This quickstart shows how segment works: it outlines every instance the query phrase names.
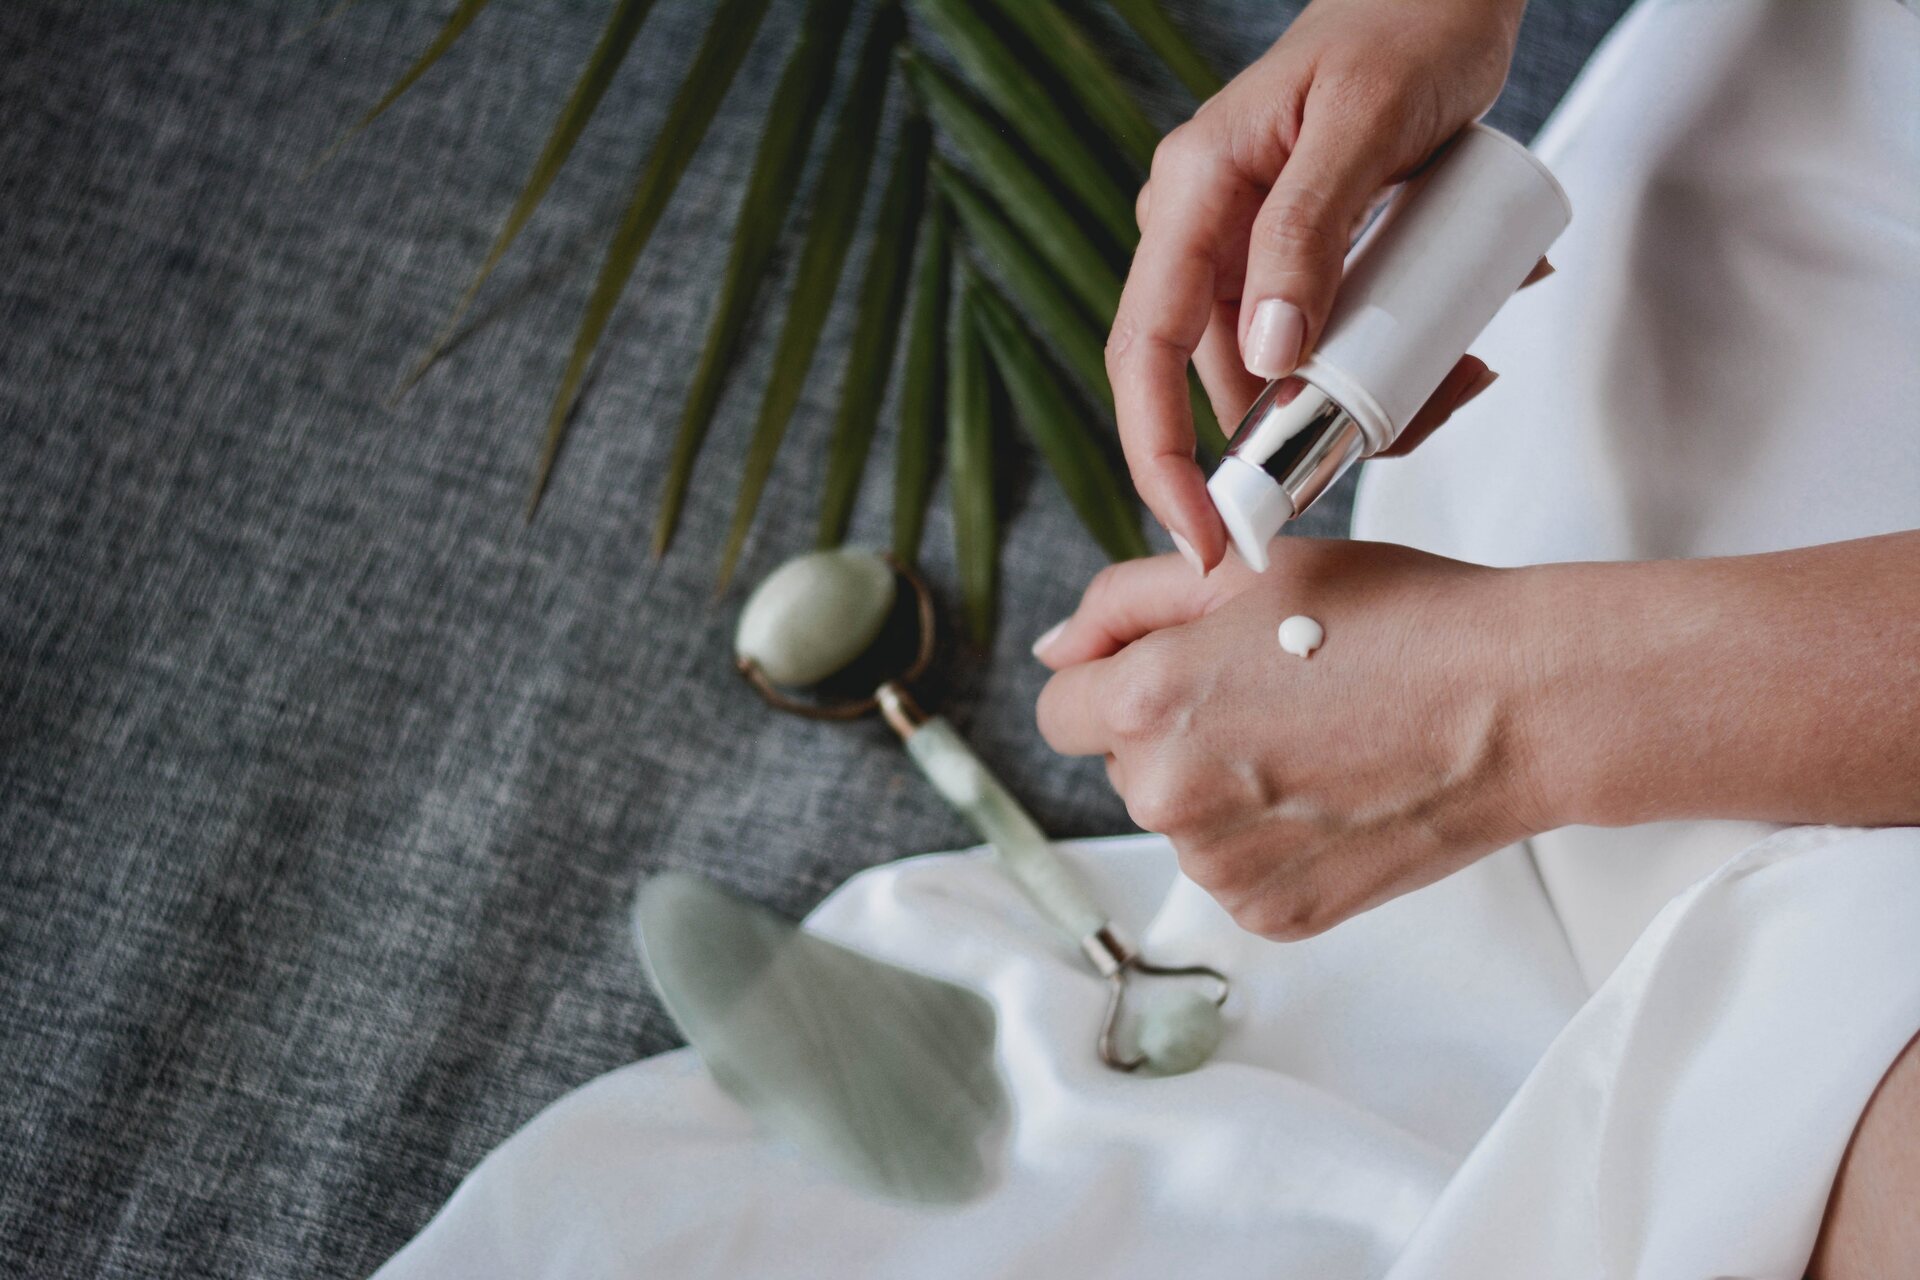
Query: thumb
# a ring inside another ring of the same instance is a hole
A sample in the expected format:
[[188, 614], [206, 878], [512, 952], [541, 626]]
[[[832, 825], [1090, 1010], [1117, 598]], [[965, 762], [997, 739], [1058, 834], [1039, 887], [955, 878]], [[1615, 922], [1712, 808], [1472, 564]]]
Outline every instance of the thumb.
[[1352, 231], [1373, 196], [1399, 166], [1382, 139], [1353, 119], [1307, 116], [1299, 139], [1252, 224], [1241, 306], [1241, 353], [1247, 370], [1269, 380], [1290, 374], [1310, 349], [1324, 325], [1339, 285]]

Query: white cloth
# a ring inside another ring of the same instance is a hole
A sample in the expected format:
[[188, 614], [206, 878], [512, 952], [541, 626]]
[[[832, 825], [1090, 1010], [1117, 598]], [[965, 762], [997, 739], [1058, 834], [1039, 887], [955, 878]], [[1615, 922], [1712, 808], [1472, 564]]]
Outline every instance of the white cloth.
[[[1692, 826], [1588, 835], [1511, 849], [1306, 942], [1275, 946], [1241, 933], [1174, 869], [1164, 841], [1139, 837], [1069, 846], [1123, 924], [1142, 924], [1151, 955], [1216, 962], [1235, 976], [1230, 1029], [1217, 1060], [1190, 1076], [1152, 1081], [1107, 1073], [1092, 1054], [1103, 989], [978, 852], [911, 859], [858, 876], [811, 916], [808, 927], [877, 955], [977, 985], [995, 1003], [1014, 1118], [999, 1184], [979, 1202], [943, 1211], [874, 1202], [825, 1180], [798, 1156], [761, 1137], [684, 1050], [616, 1071], [556, 1103], [483, 1162], [424, 1232], [381, 1271], [386, 1280], [633, 1276], [1299, 1276], [1404, 1280], [1801, 1275], [1847, 1137], [1872, 1089], [1920, 1019], [1920, 831], [1783, 830], [1727, 858], [1754, 831]], [[1514, 302], [1482, 346], [1503, 382], [1412, 460], [1377, 468], [1362, 496], [1361, 530], [1492, 563], [1759, 550], [1920, 524], [1914, 341], [1920, 317], [1920, 22], [1891, 0], [1657, 0], [1634, 11], [1589, 70], [1541, 145], [1572, 194], [1577, 217], [1555, 255], [1562, 277]], [[1579, 839], [1600, 849], [1575, 867]]]
[[[1920, 528], [1920, 20], [1890, 0], [1820, 3], [1694, 0], [1639, 7], [1600, 52], [1536, 143], [1572, 198], [1574, 223], [1552, 252], [1556, 278], [1511, 300], [1475, 350], [1503, 375], [1479, 402], [1405, 461], [1370, 467], [1356, 506], [1356, 534], [1484, 564], [1697, 557], [1761, 552]], [[1770, 830], [1752, 823], [1679, 823], [1625, 832], [1570, 828], [1536, 839], [1533, 849], [1584, 970], [1597, 985], [1667, 898]]]

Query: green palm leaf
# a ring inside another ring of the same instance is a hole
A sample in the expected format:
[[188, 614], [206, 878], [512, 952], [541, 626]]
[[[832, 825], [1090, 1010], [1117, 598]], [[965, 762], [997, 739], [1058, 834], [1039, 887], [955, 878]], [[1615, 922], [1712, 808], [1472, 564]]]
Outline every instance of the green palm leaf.
[[1109, 323], [1117, 307], [1121, 289], [1119, 277], [1089, 241], [1077, 220], [1047, 189], [1043, 181], [1003, 136], [1002, 127], [977, 100], [944, 72], [915, 54], [905, 60], [911, 84], [938, 124], [967, 159], [972, 170], [1022, 232], [1059, 273], [1090, 313]]
[[995, 9], [1024, 35], [1036, 51], [1048, 61], [1092, 119], [1134, 165], [1143, 172], [1150, 168], [1153, 152], [1160, 135], [1108, 63], [1052, 0], [990, 0]]
[[1048, 94], [983, 17], [976, 0], [915, 0], [915, 10], [936, 29], [976, 89], [1078, 198], [1118, 246], [1129, 249], [1138, 241], [1132, 202], [1097, 159], [1097, 139], [1078, 136]]
[[1197, 99], [1204, 101], [1218, 92], [1224, 83], [1178, 29], [1166, 17], [1156, 0], [1110, 0], [1112, 7]]
[[619, 0], [560, 113], [522, 189], [468, 287], [458, 301], [438, 337], [407, 377], [401, 389], [411, 386], [444, 354], [456, 335], [457, 328], [480, 291], [545, 196], [612, 81], [652, 7], [654, 0]]
[[710, 26], [639, 176], [595, 282], [552, 406], [528, 504], [529, 519], [538, 507], [564, 439], [571, 414], [591, 358], [645, 246], [748, 51], [771, 0], [718, 0]]
[[999, 537], [993, 442], [993, 388], [987, 355], [976, 318], [975, 291], [969, 287], [950, 316], [948, 357], [947, 462], [949, 493], [954, 518], [956, 551], [965, 614], [974, 643], [985, 647], [993, 630], [998, 570]]
[[1083, 524], [1113, 560], [1130, 559], [1148, 554], [1135, 510], [1106, 453], [1101, 450], [1080, 409], [1021, 324], [1011, 306], [969, 270], [967, 295], [973, 315], [1015, 408], [1015, 414], [1046, 461]]
[[719, 299], [681, 417], [655, 523], [652, 547], [655, 556], [665, 554], [674, 534], [697, 457], [759, 295], [807, 155], [812, 136], [832, 86], [835, 65], [851, 11], [850, 0], [810, 0], [798, 38], [770, 104], [767, 121], [741, 202]]
[[945, 202], [936, 199], [926, 213], [917, 262], [900, 401], [893, 515], [893, 553], [907, 564], [916, 564], [937, 466], [937, 448], [945, 391], [945, 354], [950, 296], [950, 216]]
[[1190, 364], [1188, 371], [1188, 391], [1191, 414], [1195, 428], [1197, 442], [1203, 455], [1210, 458], [1216, 457], [1225, 449], [1227, 442], [1225, 435], [1197, 373]]
[[925, 193], [932, 135], [924, 118], [916, 113], [903, 126], [861, 287], [856, 324], [842, 386], [840, 408], [831, 440], [818, 537], [821, 548], [837, 545], [844, 539], [875, 429], [892, 363], [913, 260], [914, 243]]
[[820, 174], [790, 302], [773, 360], [772, 370], [748, 449], [733, 519], [722, 554], [719, 581], [724, 588], [736, 566], [793, 409], [797, 403], [842, 271], [867, 183], [894, 53], [905, 26], [898, 5], [888, 2], [877, 10]]
[[[447, 18], [434, 38], [416, 60], [373, 106], [366, 111], [337, 141], [310, 166], [309, 173], [323, 166], [376, 120], [430, 70], [468, 28], [485, 8], [490, 0], [460, 0], [453, 13]], [[322, 20], [329, 20], [340, 11], [337, 7]]]
[[[1112, 387], [1105, 370], [1104, 335], [1090, 324], [1085, 312], [1068, 297], [1058, 279], [985, 196], [964, 175], [943, 163], [936, 164], [936, 182], [957, 211], [972, 243], [992, 265], [996, 275], [1047, 338], [1047, 343], [1084, 388], [1094, 394], [1110, 415], [1114, 407]], [[1208, 455], [1218, 455], [1226, 443], [1210, 403], [1195, 377], [1189, 376], [1189, 400], [1199, 444]]]
[[956, 211], [971, 243], [992, 265], [998, 278], [1012, 293], [1085, 389], [1097, 396], [1110, 414], [1113, 408], [1112, 389], [1105, 370], [1103, 336], [1047, 266], [991, 202], [965, 175], [942, 162], [936, 164], [936, 183]]

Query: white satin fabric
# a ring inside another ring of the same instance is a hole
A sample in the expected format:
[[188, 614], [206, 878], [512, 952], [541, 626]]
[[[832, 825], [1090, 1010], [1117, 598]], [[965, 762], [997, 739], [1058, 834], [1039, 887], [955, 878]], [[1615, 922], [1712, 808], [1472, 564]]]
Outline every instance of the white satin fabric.
[[[837, 1186], [751, 1125], [684, 1050], [616, 1071], [560, 1100], [484, 1161], [382, 1278], [1167, 1276], [1448, 1277], [1800, 1277], [1846, 1140], [1873, 1087], [1920, 1022], [1920, 832], [1681, 826], [1558, 834], [1495, 856], [1301, 944], [1271, 945], [1236, 930], [1150, 835], [1066, 846], [1152, 956], [1215, 963], [1235, 975], [1229, 1034], [1213, 1064], [1176, 1080], [1122, 1078], [1093, 1057], [1104, 989], [979, 852], [908, 859], [856, 877], [810, 917], [809, 928], [882, 957], [976, 985], [995, 1003], [1014, 1118], [997, 1187], [978, 1202], [946, 1211], [879, 1203]], [[1891, 0], [1650, 0], [1609, 41], [1539, 145], [1572, 194], [1577, 217], [1554, 255], [1560, 276], [1515, 300], [1479, 347], [1504, 379], [1413, 459], [1375, 468], [1363, 490], [1359, 531], [1490, 563], [1759, 551], [1920, 525], [1920, 19]]]
[[[1637, 9], [1598, 55], [1535, 145], [1569, 190], [1575, 220], [1551, 255], [1559, 275], [1512, 300], [1475, 349], [1502, 376], [1485, 397], [1407, 460], [1369, 468], [1356, 510], [1356, 534], [1485, 564], [1696, 557], [1766, 552], [1920, 527], [1920, 17], [1891, 0], [1673, 0]], [[1751, 823], [1684, 823], [1624, 832], [1570, 828], [1536, 839], [1533, 849], [1589, 980], [1602, 980], [1664, 901], [1769, 830]]]

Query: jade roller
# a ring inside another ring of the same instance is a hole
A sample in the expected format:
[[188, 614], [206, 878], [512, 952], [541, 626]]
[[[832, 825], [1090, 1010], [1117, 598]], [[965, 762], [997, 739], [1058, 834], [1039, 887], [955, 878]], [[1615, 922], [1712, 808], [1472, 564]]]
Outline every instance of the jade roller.
[[[1208, 965], [1169, 967], [1147, 963], [1105, 915], [1074, 868], [1055, 852], [1038, 826], [947, 721], [920, 709], [905, 687], [930, 665], [936, 633], [931, 597], [919, 577], [889, 556], [847, 549], [810, 553], [784, 563], [755, 590], [742, 609], [735, 640], [737, 666], [763, 697], [777, 709], [816, 719], [848, 721], [877, 711], [902, 740], [909, 755], [933, 788], [993, 847], [999, 864], [1045, 919], [1078, 947], [1108, 984], [1107, 1009], [1095, 1047], [1102, 1062], [1117, 1071], [1177, 1075], [1201, 1066], [1219, 1045], [1228, 978]], [[837, 700], [804, 700], [787, 691], [812, 689], [843, 676], [872, 650], [901, 602], [898, 584], [904, 581], [912, 591], [917, 638], [906, 669], [880, 681], [870, 694]], [[1140, 1005], [1130, 1050], [1119, 1044], [1129, 985], [1142, 977], [1205, 980], [1205, 991], [1188, 982], [1169, 985]]]

